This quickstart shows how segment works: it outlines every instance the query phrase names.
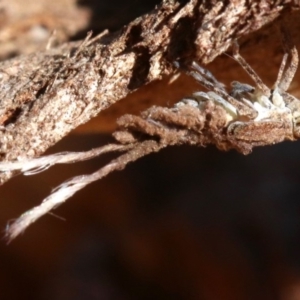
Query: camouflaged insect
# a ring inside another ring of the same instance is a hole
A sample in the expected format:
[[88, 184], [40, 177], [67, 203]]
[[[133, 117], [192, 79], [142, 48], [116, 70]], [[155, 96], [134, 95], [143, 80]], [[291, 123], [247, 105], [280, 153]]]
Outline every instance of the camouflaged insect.
[[[232, 82], [232, 89], [230, 93], [225, 90], [224, 85], [217, 81], [213, 75], [208, 71], [204, 69], [194, 62], [190, 74], [203, 86], [211, 91], [208, 92], [197, 92], [191, 97], [182, 100], [175, 106], [189, 105], [197, 107], [201, 110], [207, 101], [212, 101], [217, 105], [222, 107], [226, 112], [226, 135], [231, 144], [232, 148], [238, 149], [245, 154], [249, 153], [253, 147], [274, 144], [286, 140], [296, 140], [300, 138], [300, 100], [287, 92], [296, 72], [298, 64], [298, 53], [295, 47], [291, 47], [284, 55], [274, 87], [270, 89], [266, 86], [255, 72], [245, 60], [239, 55], [237, 42], [233, 48], [233, 56], [236, 60], [249, 75], [255, 83], [255, 88], [249, 85], [237, 82]], [[286, 65], [289, 57], [289, 65]]]

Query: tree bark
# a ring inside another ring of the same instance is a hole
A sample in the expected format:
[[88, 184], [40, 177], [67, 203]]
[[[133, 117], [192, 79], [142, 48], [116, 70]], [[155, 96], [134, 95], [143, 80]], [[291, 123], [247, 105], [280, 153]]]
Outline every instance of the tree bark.
[[[116, 33], [105, 33], [97, 39], [87, 38], [81, 42], [65, 44], [58, 48], [23, 56], [4, 62], [0, 65], [1, 102], [0, 109], [0, 147], [1, 159], [7, 161], [16, 160], [20, 158], [38, 156], [78, 126], [86, 122], [133, 91], [152, 81], [160, 79], [177, 71], [174, 62], [185, 68], [194, 60], [206, 64], [228, 49], [233, 40], [246, 35], [273, 21], [288, 10], [299, 7], [298, 1], [285, 0], [275, 1], [259, 0], [203, 1], [198, 0], [182, 1], [164, 0], [155, 10], [135, 20]], [[0, 174], [0, 183], [5, 183], [13, 174], [8, 172]]]

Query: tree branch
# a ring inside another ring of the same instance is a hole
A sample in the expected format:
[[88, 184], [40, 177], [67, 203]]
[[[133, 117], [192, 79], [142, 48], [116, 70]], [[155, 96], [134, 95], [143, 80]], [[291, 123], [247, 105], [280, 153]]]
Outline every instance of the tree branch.
[[[1, 102], [0, 109], [0, 151], [2, 160], [9, 161], [27, 157], [34, 157], [41, 154], [79, 125], [86, 122], [111, 105], [145, 84], [175, 72], [174, 61], [179, 62], [181, 66], [188, 66], [194, 59], [205, 64], [211, 61], [230, 46], [233, 40], [256, 30], [278, 17], [284, 10], [299, 6], [298, 1], [285, 0], [275, 1], [259, 0], [243, 1], [202, 1], [198, 0], [182, 1], [165, 0], [155, 10], [135, 20], [116, 33], [105, 33], [97, 39], [92, 39], [88, 36], [83, 42], [65, 44], [58, 48], [15, 58], [0, 65]], [[10, 171], [0, 174], [0, 183], [3, 183], [13, 175]]]

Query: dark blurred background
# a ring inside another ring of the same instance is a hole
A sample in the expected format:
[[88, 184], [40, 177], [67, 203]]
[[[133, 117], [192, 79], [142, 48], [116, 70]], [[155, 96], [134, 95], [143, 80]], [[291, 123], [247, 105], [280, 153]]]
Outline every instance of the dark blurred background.
[[[124, 171], [111, 174], [106, 178], [87, 187], [54, 211], [55, 215], [45, 216], [9, 245], [0, 240], [0, 299], [114, 300], [141, 299], [184, 299], [216, 300], [267, 299], [300, 300], [300, 144], [296, 142], [256, 149], [249, 157], [233, 152], [223, 153], [214, 148], [174, 147], [144, 158], [128, 166]], [[56, 186], [66, 179], [76, 175], [90, 173], [104, 165], [113, 156], [106, 156], [81, 163], [55, 167], [44, 173], [26, 177], [18, 176], [0, 188], [0, 226], [3, 230], [9, 221], [40, 202]], [[150, 9], [159, 1], [91, 1], [80, 1], [79, 6], [90, 9], [90, 24], [75, 35], [79, 37], [87, 29], [93, 28], [100, 31], [108, 27], [115, 29]], [[65, 138], [48, 152], [88, 150], [111, 141], [109, 134], [74, 134]]]

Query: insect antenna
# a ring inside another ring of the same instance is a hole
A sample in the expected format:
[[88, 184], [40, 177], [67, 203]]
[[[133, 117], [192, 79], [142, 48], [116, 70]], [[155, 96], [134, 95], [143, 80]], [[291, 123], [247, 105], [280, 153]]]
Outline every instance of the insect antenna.
[[257, 74], [252, 68], [244, 59], [239, 53], [239, 46], [237, 42], [238, 41], [235, 41], [232, 46], [233, 48], [233, 56], [234, 58], [248, 74], [250, 77], [255, 83], [259, 90], [263, 92], [264, 95], [269, 96], [270, 96], [270, 90], [263, 82]]
[[287, 61], [288, 57], [288, 53], [285, 53], [282, 60], [278, 73], [276, 81], [274, 85], [274, 89], [278, 88], [280, 85], [280, 84], [282, 81], [283, 76]]

